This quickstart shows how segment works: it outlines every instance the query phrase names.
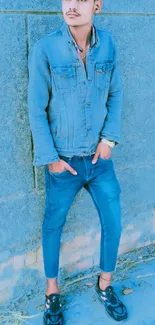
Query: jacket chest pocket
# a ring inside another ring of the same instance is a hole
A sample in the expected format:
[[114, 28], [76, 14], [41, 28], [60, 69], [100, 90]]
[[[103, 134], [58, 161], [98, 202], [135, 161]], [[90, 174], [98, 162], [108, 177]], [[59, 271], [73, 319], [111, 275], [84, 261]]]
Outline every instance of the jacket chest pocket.
[[51, 68], [52, 74], [53, 79], [56, 87], [58, 90], [69, 91], [73, 91], [75, 90], [77, 85], [76, 70], [75, 66], [69, 66], [61, 67], [56, 66]]
[[109, 86], [111, 76], [113, 67], [113, 61], [106, 61], [102, 63], [96, 63], [95, 68], [95, 86], [99, 88], [103, 89]]

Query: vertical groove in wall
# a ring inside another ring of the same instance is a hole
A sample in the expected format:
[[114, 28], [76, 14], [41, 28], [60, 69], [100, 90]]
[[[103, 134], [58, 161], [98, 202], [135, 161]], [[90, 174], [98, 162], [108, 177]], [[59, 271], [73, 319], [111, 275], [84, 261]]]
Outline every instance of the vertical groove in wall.
[[[28, 31], [29, 33], [28, 26], [28, 15], [25, 15], [25, 22], [26, 38], [26, 49], [27, 65], [28, 63], [29, 47], [29, 35]], [[34, 190], [37, 186], [36, 185], [36, 177], [35, 168], [32, 164], [33, 174], [33, 178], [34, 186]], [[31, 151], [33, 157], [34, 146], [33, 145], [32, 133], [30, 134], [31, 142]], [[27, 72], [28, 74], [28, 71]]]

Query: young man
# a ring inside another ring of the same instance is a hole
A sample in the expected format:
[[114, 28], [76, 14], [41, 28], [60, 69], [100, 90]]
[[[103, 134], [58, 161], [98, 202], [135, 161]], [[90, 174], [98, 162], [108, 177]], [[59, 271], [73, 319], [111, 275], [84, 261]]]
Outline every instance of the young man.
[[122, 88], [116, 58], [116, 50], [110, 33], [105, 30], [97, 29], [93, 23], [93, 15], [100, 12], [102, 5], [102, 0], [62, 0], [62, 9], [64, 21], [61, 27], [36, 43], [29, 57], [29, 82], [28, 95], [29, 117], [34, 143], [35, 156], [33, 166], [45, 165], [46, 208], [42, 227], [43, 241], [42, 239], [45, 274], [47, 279], [46, 300], [44, 315], [44, 324], [64, 324], [61, 308], [61, 298], [57, 281], [59, 265], [60, 239], [68, 211], [76, 194], [83, 187], [89, 192], [92, 197], [100, 218], [101, 228], [100, 266], [101, 272], [96, 284], [96, 291], [106, 310], [113, 319], [120, 321], [127, 318], [127, 311], [124, 305], [118, 298], [111, 284], [112, 273], [115, 269], [121, 232], [120, 191], [119, 183], [116, 177], [111, 156], [112, 147], [120, 141], [120, 121], [122, 101]]

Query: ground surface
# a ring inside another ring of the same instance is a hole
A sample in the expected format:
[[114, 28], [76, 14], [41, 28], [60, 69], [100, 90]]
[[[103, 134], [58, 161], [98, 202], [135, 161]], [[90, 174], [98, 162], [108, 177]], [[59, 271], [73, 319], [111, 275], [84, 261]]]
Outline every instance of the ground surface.
[[[118, 259], [118, 264], [113, 281], [113, 285], [120, 298], [127, 306], [129, 313], [129, 319], [123, 324], [132, 325], [155, 325], [155, 246], [152, 245], [127, 254], [125, 254]], [[79, 275], [73, 279], [66, 279], [65, 286], [61, 283], [61, 290], [63, 302], [63, 309], [66, 322], [66, 325], [112, 325], [118, 323], [112, 320], [105, 314], [104, 307], [95, 294], [95, 287], [97, 276], [99, 269], [94, 269]], [[42, 317], [44, 306], [44, 292], [39, 292], [36, 287], [31, 295], [21, 301], [11, 305], [10, 313], [6, 313], [4, 307], [0, 317], [0, 324], [17, 325], [42, 325]]]

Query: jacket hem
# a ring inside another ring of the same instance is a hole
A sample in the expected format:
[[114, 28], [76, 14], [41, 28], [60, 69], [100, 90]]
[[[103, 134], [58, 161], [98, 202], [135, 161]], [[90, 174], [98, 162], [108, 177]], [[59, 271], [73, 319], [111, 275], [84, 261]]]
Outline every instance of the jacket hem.
[[62, 156], [66, 156], [70, 157], [75, 156], [85, 156], [94, 154], [94, 153], [96, 150], [97, 145], [92, 148], [90, 149], [83, 148], [73, 149], [68, 149], [58, 148], [57, 146], [56, 150], [57, 149], [59, 155]]

